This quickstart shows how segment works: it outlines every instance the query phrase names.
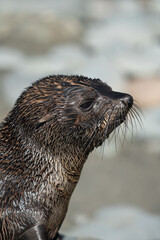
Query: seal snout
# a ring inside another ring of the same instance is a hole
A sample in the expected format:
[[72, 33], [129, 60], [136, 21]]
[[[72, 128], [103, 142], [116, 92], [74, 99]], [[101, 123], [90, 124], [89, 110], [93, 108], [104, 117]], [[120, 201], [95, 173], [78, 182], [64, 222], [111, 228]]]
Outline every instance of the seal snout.
[[121, 102], [127, 107], [130, 109], [132, 107], [133, 103], [133, 97], [132, 96], [128, 94], [124, 94], [124, 96], [125, 97], [121, 98]]
[[130, 109], [132, 106], [134, 101], [132, 96], [128, 94], [119, 92], [112, 91], [109, 97], [113, 100], [115, 100], [122, 104], [124, 104], [122, 105], [128, 109]]

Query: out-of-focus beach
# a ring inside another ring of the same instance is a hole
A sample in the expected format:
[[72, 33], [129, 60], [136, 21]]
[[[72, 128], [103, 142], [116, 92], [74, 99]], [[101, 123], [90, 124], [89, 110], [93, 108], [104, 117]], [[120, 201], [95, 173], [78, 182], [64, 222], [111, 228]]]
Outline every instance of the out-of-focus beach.
[[154, 0], [71, 0], [48, 0], [44, 1], [40, 0], [27, 1], [17, 0], [0, 0], [0, 120], [2, 121], [8, 112], [13, 106], [15, 101], [22, 91], [34, 81], [47, 75], [60, 74], [77, 74], [100, 79], [106, 82], [116, 91], [128, 92], [136, 99], [143, 111], [142, 119], [143, 127], [137, 122], [133, 128], [133, 134], [130, 128], [123, 143], [123, 133], [115, 138], [108, 145], [108, 139], [103, 146], [92, 153], [86, 163], [82, 173], [80, 181], [72, 197], [68, 213], [61, 230], [68, 236], [73, 236], [77, 239], [142, 240], [160, 240], [160, 112], [160, 0]]

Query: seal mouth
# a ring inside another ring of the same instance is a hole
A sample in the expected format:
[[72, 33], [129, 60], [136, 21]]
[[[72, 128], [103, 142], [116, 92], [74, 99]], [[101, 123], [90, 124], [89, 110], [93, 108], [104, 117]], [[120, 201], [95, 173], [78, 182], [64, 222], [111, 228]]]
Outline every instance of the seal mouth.
[[[136, 104], [135, 103], [128, 109], [118, 109], [114, 108], [110, 113], [111, 114], [106, 113], [104, 118], [99, 125], [99, 129], [101, 133], [99, 140], [102, 139], [108, 139], [110, 135], [113, 131], [117, 131], [115, 130], [120, 128], [118, 127], [122, 124], [124, 124], [124, 128], [129, 129], [131, 124], [131, 132], [133, 135], [133, 127], [136, 126], [137, 126], [137, 121], [140, 126], [142, 129], [142, 121], [140, 115], [142, 112], [141, 108]], [[121, 131], [123, 132], [123, 127], [121, 128], [120, 126]], [[125, 133], [127, 131], [125, 130], [124, 130]], [[119, 133], [119, 131], [118, 129], [118, 133]], [[124, 136], [124, 133], [123, 134]]]
[[110, 134], [121, 124], [126, 120], [124, 120], [120, 119], [116, 121], [108, 127], [107, 131], [106, 138], [109, 138]]
[[122, 116], [122, 114], [117, 114], [113, 117], [111, 113], [108, 118], [108, 115], [105, 116], [103, 120], [99, 125], [100, 130], [102, 133], [103, 131], [106, 136], [106, 138], [108, 138], [111, 132], [115, 129], [121, 124], [126, 121], [128, 110], [127, 113], [124, 114], [124, 112]]
[[121, 124], [125, 121], [126, 117], [120, 118], [115, 119], [115, 120], [110, 123], [109, 122], [107, 117], [106, 116], [100, 124], [99, 122], [99, 132], [98, 137], [96, 141], [96, 147], [101, 146], [104, 141], [109, 138], [110, 134]]
[[[113, 123], [108, 126], [107, 125], [106, 120], [105, 123], [105, 127], [106, 131], [105, 129], [106, 134], [104, 135], [106, 135], [106, 139], [110, 137], [108, 136], [121, 124], [125, 121], [125, 117], [124, 119], [121, 119], [117, 120]], [[104, 128], [104, 122], [102, 123], [103, 125]]]
[[126, 115], [125, 118], [124, 116], [122, 120], [122, 118], [118, 119], [115, 119], [114, 123], [109, 125], [112, 125], [110, 126], [108, 126], [108, 122], [107, 122], [106, 118], [104, 119], [100, 125], [102, 129], [105, 129], [110, 130], [108, 129], [112, 127], [111, 126], [114, 126], [115, 129], [117, 127], [126, 120]]

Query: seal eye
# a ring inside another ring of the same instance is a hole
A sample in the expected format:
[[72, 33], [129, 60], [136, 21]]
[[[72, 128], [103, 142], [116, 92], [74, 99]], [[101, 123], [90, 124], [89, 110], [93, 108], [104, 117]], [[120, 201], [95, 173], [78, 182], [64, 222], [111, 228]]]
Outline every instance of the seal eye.
[[94, 100], [95, 99], [89, 99], [84, 102], [79, 106], [82, 110], [90, 110], [91, 106], [92, 107]]

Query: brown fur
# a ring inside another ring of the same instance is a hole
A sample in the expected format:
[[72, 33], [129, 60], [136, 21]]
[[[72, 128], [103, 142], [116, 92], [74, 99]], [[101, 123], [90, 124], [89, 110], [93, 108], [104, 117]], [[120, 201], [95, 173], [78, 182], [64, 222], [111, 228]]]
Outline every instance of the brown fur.
[[100, 146], [114, 129], [124, 121], [133, 104], [133, 100], [131, 96], [121, 93], [113, 92], [109, 86], [98, 79], [92, 79], [80, 76], [59, 76], [47, 77], [36, 82], [30, 87], [25, 90], [17, 101], [13, 109], [2, 124], [0, 131], [0, 239], [8, 240], [17, 239], [19, 235], [34, 225], [43, 223], [46, 226], [48, 237], [54, 238], [60, 227], [65, 217], [69, 202], [71, 196], [79, 179], [84, 164], [90, 152], [96, 147]]

